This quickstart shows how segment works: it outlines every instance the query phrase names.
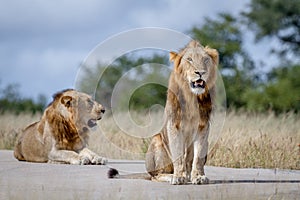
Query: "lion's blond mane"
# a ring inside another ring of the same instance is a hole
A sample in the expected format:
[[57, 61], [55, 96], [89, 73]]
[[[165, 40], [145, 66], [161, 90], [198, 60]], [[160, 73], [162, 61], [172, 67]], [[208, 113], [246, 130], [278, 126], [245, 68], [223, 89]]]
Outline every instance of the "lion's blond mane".
[[41, 120], [30, 125], [22, 131], [17, 140], [14, 152], [14, 156], [20, 161], [39, 162], [65, 163], [74, 164], [105, 164], [106, 159], [99, 156], [87, 148], [89, 133], [89, 126], [96, 126], [96, 120], [100, 120], [105, 110], [101, 105], [91, 99], [91, 97], [86, 94], [70, 89], [54, 94], [52, 103], [47, 107], [42, 116]]

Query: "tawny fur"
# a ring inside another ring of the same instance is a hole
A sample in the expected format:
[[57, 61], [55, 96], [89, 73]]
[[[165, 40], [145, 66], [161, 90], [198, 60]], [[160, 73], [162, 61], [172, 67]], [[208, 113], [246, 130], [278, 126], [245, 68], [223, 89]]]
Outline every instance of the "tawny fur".
[[[198, 41], [192, 41], [178, 53], [170, 52], [170, 60], [174, 62], [174, 68], [169, 80], [167, 99], [165, 108], [166, 120], [164, 127], [161, 132], [153, 137], [146, 155], [146, 169], [153, 179], [159, 181], [168, 181], [172, 184], [183, 184], [190, 182], [193, 184], [201, 184], [209, 182], [204, 173], [204, 164], [206, 163], [210, 117], [212, 112], [217, 68], [218, 64], [218, 54], [216, 50], [206, 47], [201, 46]], [[201, 87], [192, 87], [196, 85]]]
[[77, 164], [106, 164], [107, 159], [101, 157], [87, 148], [89, 135], [89, 129], [97, 125], [95, 121], [100, 120], [105, 110], [103, 106], [92, 100], [92, 99], [89, 95], [70, 89], [58, 93], [53, 96], [53, 102], [47, 107], [42, 116], [41, 120], [30, 125], [22, 131], [17, 140], [14, 152], [14, 156], [21, 161], [58, 163]]

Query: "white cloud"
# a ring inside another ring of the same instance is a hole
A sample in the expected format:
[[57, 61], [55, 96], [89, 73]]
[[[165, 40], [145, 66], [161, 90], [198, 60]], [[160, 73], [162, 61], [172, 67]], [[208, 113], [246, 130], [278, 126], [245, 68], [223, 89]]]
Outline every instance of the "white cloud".
[[145, 7], [139, 10], [136, 10], [130, 14], [133, 21], [140, 26], [159, 26], [163, 27], [176, 29], [181, 31], [185, 31], [189, 29], [193, 26], [203, 23], [205, 17], [215, 17], [216, 13], [223, 12], [229, 12], [233, 14], [237, 14], [245, 5], [250, 0], [244, 1], [238, 1], [234, 0], [220, 1], [218, 0], [204, 1], [187, 0], [179, 1], [171, 0], [169, 1], [163, 1], [164, 3], [159, 7]]

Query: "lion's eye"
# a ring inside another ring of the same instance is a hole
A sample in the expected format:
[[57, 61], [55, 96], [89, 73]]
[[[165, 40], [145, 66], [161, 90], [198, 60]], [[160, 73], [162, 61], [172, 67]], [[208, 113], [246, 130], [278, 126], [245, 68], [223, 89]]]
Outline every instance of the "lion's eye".
[[208, 65], [210, 60], [207, 56], [205, 59], [204, 57], [204, 64], [207, 65]]
[[186, 59], [190, 62], [192, 62], [193, 61], [191, 57], [189, 57]]
[[92, 107], [94, 104], [92, 100], [90, 99], [88, 99], [87, 102], [90, 107]]

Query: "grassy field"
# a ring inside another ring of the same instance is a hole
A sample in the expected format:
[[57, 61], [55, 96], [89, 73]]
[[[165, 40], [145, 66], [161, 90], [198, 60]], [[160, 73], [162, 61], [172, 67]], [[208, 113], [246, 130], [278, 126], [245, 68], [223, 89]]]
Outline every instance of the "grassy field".
[[[294, 169], [300, 170], [300, 116], [292, 113], [276, 116], [272, 113], [266, 114], [256, 114], [229, 112], [226, 117], [224, 125], [222, 130], [218, 129], [212, 131], [210, 140], [212, 145], [210, 146], [209, 157], [207, 165], [228, 167], [247, 168], [271, 168]], [[90, 148], [101, 155], [111, 158], [122, 159], [143, 159], [150, 140], [141, 138], [151, 135], [153, 129], [145, 127], [137, 127], [130, 124], [126, 127], [122, 124], [121, 128], [115, 122], [116, 120], [109, 113], [99, 123], [99, 128], [91, 132]], [[23, 127], [39, 119], [40, 115], [34, 115], [24, 114], [16, 116], [11, 114], [0, 115], [0, 149], [12, 149], [16, 139], [17, 135]], [[144, 114], [134, 113], [132, 116], [134, 122], [141, 126], [145, 125], [144, 123], [150, 121], [154, 126], [161, 127], [161, 116], [160, 112], [151, 117]], [[212, 122], [217, 124], [217, 119]], [[139, 132], [144, 134], [138, 135]], [[126, 115], [123, 119], [127, 119]]]

